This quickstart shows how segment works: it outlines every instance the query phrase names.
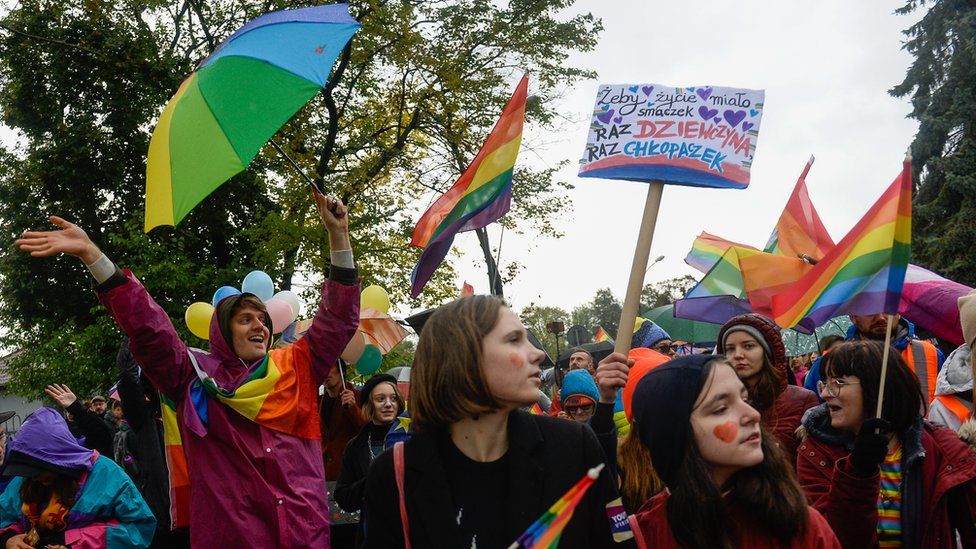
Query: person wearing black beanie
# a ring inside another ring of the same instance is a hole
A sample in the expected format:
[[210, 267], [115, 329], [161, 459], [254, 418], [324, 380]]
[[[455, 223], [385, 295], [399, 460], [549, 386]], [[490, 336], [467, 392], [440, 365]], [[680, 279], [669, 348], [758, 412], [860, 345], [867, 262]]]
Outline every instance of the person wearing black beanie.
[[632, 403], [632, 418], [641, 443], [649, 450], [653, 467], [669, 489], [649, 499], [630, 520], [638, 547], [724, 548], [766, 546], [803, 547], [841, 547], [824, 518], [808, 506], [790, 465], [776, 446], [774, 437], [761, 429], [759, 413], [747, 403], [748, 392], [725, 357], [721, 355], [694, 355], [677, 359], [648, 372], [635, 388]]

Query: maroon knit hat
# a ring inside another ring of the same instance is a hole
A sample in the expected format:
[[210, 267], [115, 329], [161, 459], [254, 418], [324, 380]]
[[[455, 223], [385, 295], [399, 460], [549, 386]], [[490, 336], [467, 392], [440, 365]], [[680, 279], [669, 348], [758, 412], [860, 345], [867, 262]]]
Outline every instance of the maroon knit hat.
[[727, 335], [735, 331], [737, 326], [745, 326], [752, 329], [747, 331], [754, 336], [756, 332], [765, 340], [760, 342], [768, 352], [770, 361], [777, 372], [781, 385], [777, 391], [781, 391], [787, 383], [788, 363], [785, 347], [783, 343], [780, 329], [773, 320], [763, 315], [752, 313], [733, 317], [723, 325], [718, 335], [717, 342], [723, 347]]

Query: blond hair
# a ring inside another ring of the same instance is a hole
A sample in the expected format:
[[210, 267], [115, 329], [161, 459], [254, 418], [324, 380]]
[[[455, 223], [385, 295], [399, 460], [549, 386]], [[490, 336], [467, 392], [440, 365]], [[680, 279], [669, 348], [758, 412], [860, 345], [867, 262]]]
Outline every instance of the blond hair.
[[[403, 413], [405, 404], [404, 399], [397, 384], [389, 381], [384, 381], [376, 384], [372, 389], [371, 393], [384, 384], [390, 385], [394, 389], [394, 393], [397, 399], [397, 416]], [[365, 421], [370, 422], [375, 412], [375, 406], [372, 399], [372, 394], [364, 396], [364, 402], [361, 408], [361, 412]]]

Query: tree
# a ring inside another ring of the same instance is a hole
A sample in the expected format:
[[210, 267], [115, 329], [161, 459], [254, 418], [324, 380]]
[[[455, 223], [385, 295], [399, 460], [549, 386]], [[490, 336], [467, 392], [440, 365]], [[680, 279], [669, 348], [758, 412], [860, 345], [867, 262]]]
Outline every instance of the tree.
[[609, 288], [598, 289], [592, 301], [575, 308], [572, 312], [572, 323], [584, 326], [593, 334], [601, 326], [612, 337], [616, 337], [619, 324], [619, 320], [622, 309], [622, 304], [613, 294]]
[[972, 221], [976, 215], [976, 4], [966, 0], [910, 0], [896, 12], [904, 15], [929, 4], [927, 14], [904, 32], [908, 39], [904, 46], [915, 58], [903, 81], [889, 92], [896, 97], [911, 97], [913, 109], [910, 115], [921, 124], [912, 145], [914, 185], [912, 260], [949, 278], [972, 286], [976, 284], [976, 257], [969, 253], [976, 245], [976, 228]]
[[[60, 212], [87, 229], [108, 255], [138, 275], [192, 344], [203, 345], [182, 328], [183, 310], [224, 284], [236, 285], [248, 270], [264, 269], [284, 288], [306, 279], [302, 295], [311, 303], [328, 265], [327, 235], [317, 222], [305, 181], [268, 146], [247, 169], [206, 199], [178, 226], [142, 234], [143, 173], [150, 132], [158, 113], [184, 77], [218, 43], [246, 21], [270, 10], [313, 4], [293, 1], [81, 0], [23, 0], [0, 22], [0, 115], [22, 137], [22, 147], [0, 150], [0, 223], [5, 250], [20, 231], [37, 226], [50, 212]], [[504, 6], [485, 0], [353, 0], [350, 10], [363, 26], [336, 64], [328, 87], [284, 126], [275, 138], [302, 169], [350, 204], [354, 253], [364, 282], [382, 284], [396, 301], [403, 301], [419, 251], [407, 245], [414, 221], [434, 193], [446, 190], [479, 148], [523, 69], [532, 69], [533, 92], [539, 99], [530, 104], [526, 123], [542, 128], [557, 121], [559, 94], [577, 80], [594, 74], [565, 62], [570, 52], [592, 50], [602, 27], [590, 14], [560, 18], [574, 0], [512, 0]], [[0, 261], [0, 322], [9, 331], [0, 338], [0, 347], [28, 349], [9, 365], [14, 391], [37, 396], [43, 384], [83, 376], [73, 386], [81, 394], [110, 384], [118, 333], [91, 297], [89, 279], [82, 266], [68, 259], [37, 261], [13, 252]], [[555, 180], [555, 168], [536, 169], [521, 162], [515, 176], [512, 211], [503, 221], [508, 229], [558, 237], [552, 215], [564, 209], [566, 183]], [[421, 304], [434, 304], [457, 292], [449, 257], [422, 295]]]
[[643, 287], [641, 294], [639, 312], [644, 313], [655, 308], [671, 304], [685, 295], [697, 284], [697, 280], [691, 275], [685, 275], [681, 277], [676, 277], [652, 284], [648, 284]]
[[545, 306], [532, 303], [522, 309], [519, 315], [523, 323], [539, 340], [549, 355], [554, 361], [558, 358], [559, 352], [564, 351], [567, 347], [565, 331], [559, 336], [560, 340], [558, 344], [556, 336], [548, 331], [547, 324], [554, 322], [563, 322], [565, 329], [569, 328], [570, 315], [563, 309], [557, 307]]

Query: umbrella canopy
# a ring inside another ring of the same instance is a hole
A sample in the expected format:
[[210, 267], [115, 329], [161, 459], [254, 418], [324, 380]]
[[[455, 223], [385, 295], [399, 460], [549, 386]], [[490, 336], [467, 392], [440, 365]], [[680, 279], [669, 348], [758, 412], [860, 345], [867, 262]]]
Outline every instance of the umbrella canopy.
[[650, 310], [641, 316], [652, 321], [662, 328], [671, 336], [672, 340], [682, 340], [697, 344], [714, 344], [722, 325], [679, 318], [674, 317], [673, 305], [666, 305]]
[[838, 316], [829, 320], [822, 326], [817, 328], [813, 334], [806, 334], [792, 330], [782, 330], [782, 339], [788, 356], [797, 356], [820, 351], [818, 343], [820, 339], [827, 335], [838, 335], [844, 338], [848, 330], [852, 323], [848, 316]]
[[346, 3], [274, 12], [251, 21], [228, 38], [184, 81], [159, 118], [150, 143], [147, 166], [145, 231], [160, 225], [176, 225], [201, 201], [228, 179], [244, 169], [273, 135], [310, 99], [324, 88], [336, 58], [360, 26], [349, 14]]

